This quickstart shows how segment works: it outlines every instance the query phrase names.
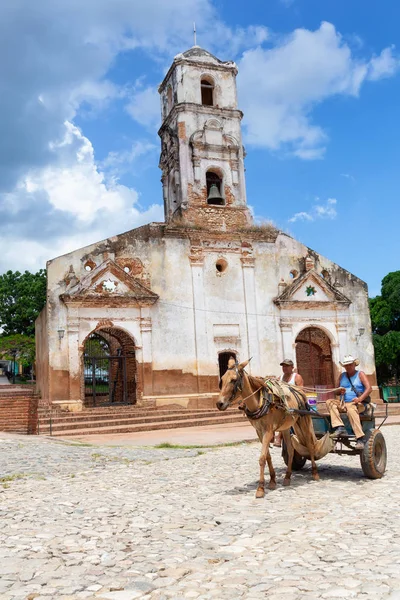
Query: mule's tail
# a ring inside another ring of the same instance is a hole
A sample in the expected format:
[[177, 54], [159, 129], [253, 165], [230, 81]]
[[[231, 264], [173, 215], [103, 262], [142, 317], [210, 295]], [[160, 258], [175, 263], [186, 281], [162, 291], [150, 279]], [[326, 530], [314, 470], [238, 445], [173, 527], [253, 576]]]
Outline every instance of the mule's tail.
[[295, 435], [292, 436], [292, 441], [294, 449], [301, 455], [309, 459], [311, 458], [310, 451], [310, 445], [313, 449], [314, 457], [316, 461], [322, 458], [333, 449], [335, 443], [330, 436], [328, 431], [322, 438], [318, 440], [315, 434], [311, 416], [306, 415], [300, 417], [294, 425]]

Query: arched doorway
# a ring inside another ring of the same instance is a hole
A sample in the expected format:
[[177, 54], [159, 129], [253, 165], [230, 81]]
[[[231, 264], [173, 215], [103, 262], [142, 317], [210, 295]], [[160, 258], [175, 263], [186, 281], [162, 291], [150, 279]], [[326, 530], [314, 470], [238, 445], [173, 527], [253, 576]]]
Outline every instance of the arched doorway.
[[296, 339], [296, 357], [297, 369], [303, 378], [305, 386], [318, 388], [322, 390], [328, 388], [334, 388], [333, 366], [330, 340], [327, 335], [323, 330], [316, 327], [308, 327], [300, 332]]
[[135, 353], [135, 344], [132, 338], [125, 332], [115, 328], [104, 328], [91, 333], [85, 341], [83, 358], [84, 388], [84, 405], [88, 407], [136, 403], [136, 390], [137, 368]]

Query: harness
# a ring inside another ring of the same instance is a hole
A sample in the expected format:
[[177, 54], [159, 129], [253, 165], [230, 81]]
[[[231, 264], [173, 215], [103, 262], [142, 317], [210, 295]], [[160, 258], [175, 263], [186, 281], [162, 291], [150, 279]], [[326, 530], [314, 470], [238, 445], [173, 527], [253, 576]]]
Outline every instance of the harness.
[[[237, 394], [237, 393], [242, 391], [242, 376], [239, 371], [238, 369], [238, 365], [236, 364], [232, 367], [228, 367], [230, 368], [226, 370], [234, 370], [236, 373], [237, 377], [234, 383], [233, 390], [230, 397], [229, 396], [228, 402], [231, 403], [235, 398]], [[221, 384], [220, 382], [220, 386], [221, 388]]]
[[[268, 414], [269, 410], [273, 406], [284, 411], [289, 414], [293, 413], [297, 409], [291, 409], [288, 405], [286, 400], [284, 387], [281, 382], [271, 379], [266, 379], [261, 387], [250, 395], [249, 397], [261, 390], [259, 407], [254, 411], [250, 411], [245, 405], [244, 410], [247, 417], [252, 420], [257, 420]], [[234, 382], [233, 389], [228, 401], [230, 404], [236, 397], [238, 392], [242, 392], [243, 386], [243, 375], [239, 372], [238, 365], [236, 364], [227, 370], [234, 370], [237, 376]], [[297, 401], [298, 409], [310, 411], [308, 403], [295, 387], [284, 382]], [[278, 398], [279, 402], [274, 402], [274, 397]]]
[[274, 404], [273, 399], [273, 393], [268, 392], [266, 388], [262, 388], [262, 391], [260, 400], [260, 404], [259, 408], [255, 411], [250, 411], [245, 405], [244, 412], [248, 418], [254, 420], [259, 419], [266, 415], [269, 411], [270, 407]]

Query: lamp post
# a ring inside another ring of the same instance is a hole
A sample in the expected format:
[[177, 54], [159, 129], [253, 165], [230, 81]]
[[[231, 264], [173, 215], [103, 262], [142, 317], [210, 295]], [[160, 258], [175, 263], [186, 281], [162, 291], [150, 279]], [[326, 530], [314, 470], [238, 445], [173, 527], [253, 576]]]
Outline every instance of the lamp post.
[[13, 368], [12, 375], [12, 383], [15, 384], [15, 360], [17, 352], [17, 350], [16, 349], [12, 349], [11, 352], [11, 354], [13, 358], [13, 365], [12, 370]]

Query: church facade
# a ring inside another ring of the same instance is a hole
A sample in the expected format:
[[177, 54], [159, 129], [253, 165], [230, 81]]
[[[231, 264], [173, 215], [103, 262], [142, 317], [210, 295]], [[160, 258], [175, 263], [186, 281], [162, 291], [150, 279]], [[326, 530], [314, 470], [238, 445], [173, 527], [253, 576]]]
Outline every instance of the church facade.
[[339, 358], [348, 352], [357, 355], [376, 392], [376, 379], [366, 283], [271, 225], [255, 225], [247, 205], [241, 127], [242, 114], [237, 105], [236, 82], [237, 69], [234, 63], [221, 61], [197, 46], [176, 56], [160, 88], [162, 114], [160, 163], [165, 214], [164, 223], [152, 223], [82, 248], [48, 262], [48, 300], [36, 323], [37, 355], [37, 384], [43, 406], [56, 405], [73, 410], [109, 404], [162, 406], [175, 404], [198, 408], [212, 405], [218, 393], [218, 382], [232, 354], [240, 361], [252, 357], [249, 372], [259, 376], [279, 374], [281, 359], [292, 357], [306, 384], [320, 390], [333, 387], [340, 371]]

